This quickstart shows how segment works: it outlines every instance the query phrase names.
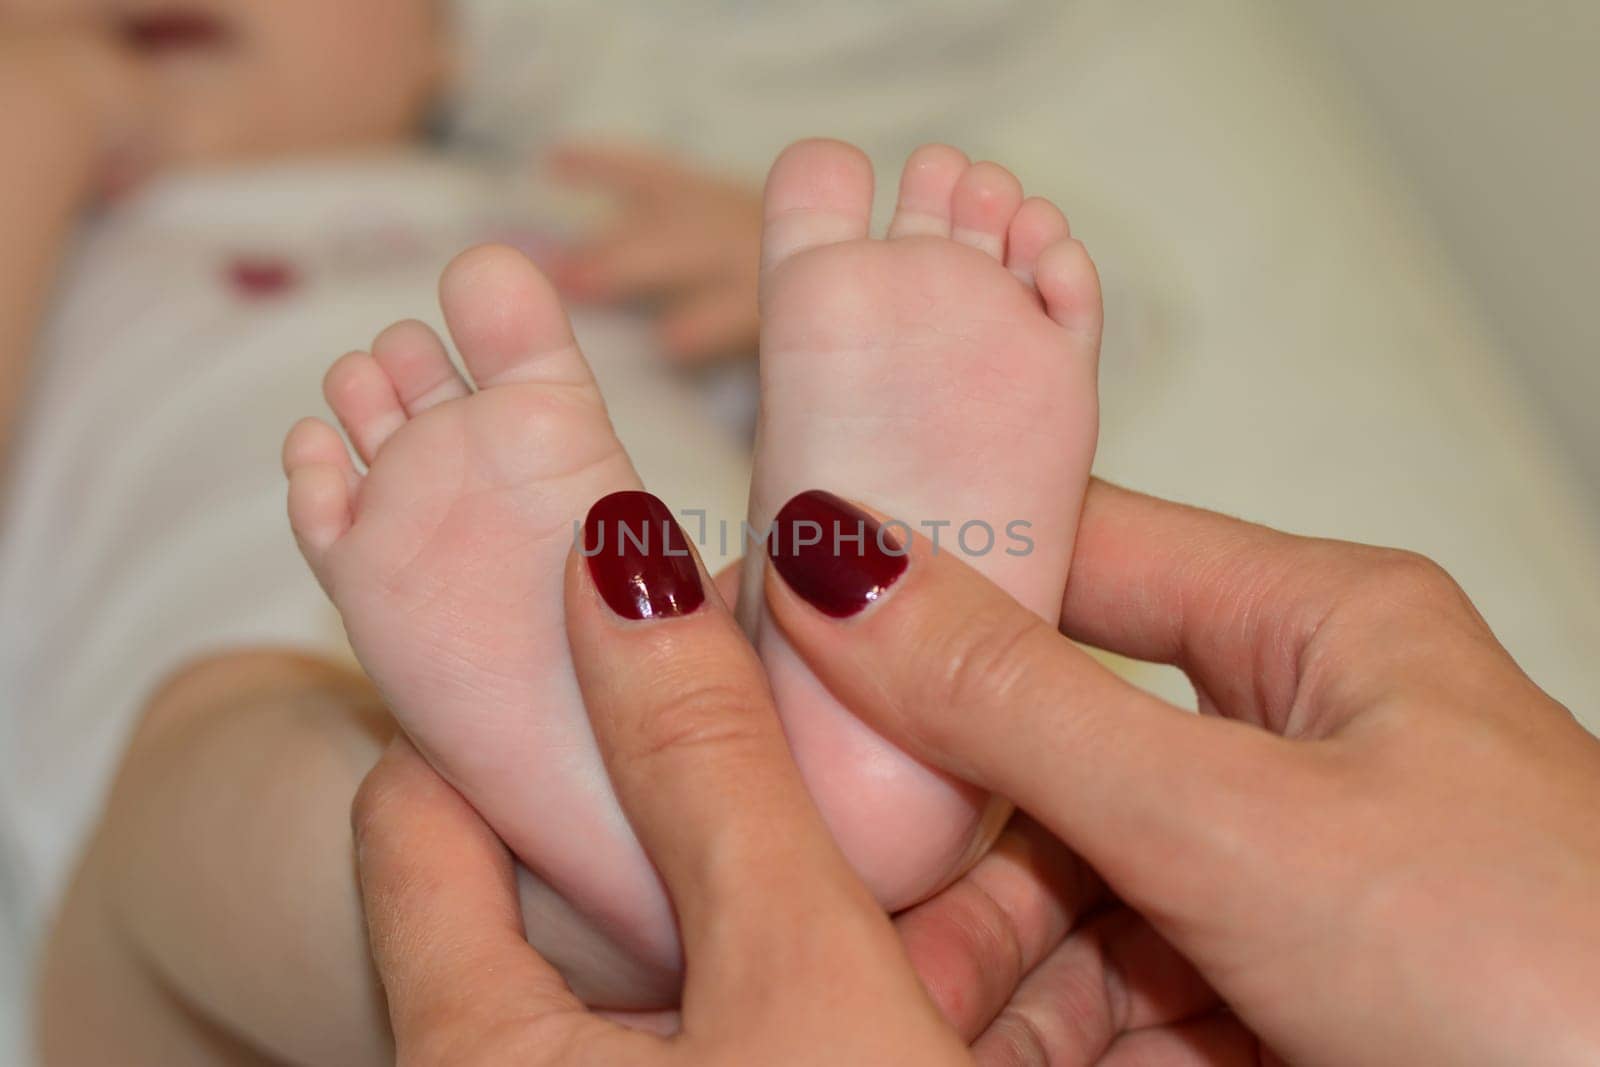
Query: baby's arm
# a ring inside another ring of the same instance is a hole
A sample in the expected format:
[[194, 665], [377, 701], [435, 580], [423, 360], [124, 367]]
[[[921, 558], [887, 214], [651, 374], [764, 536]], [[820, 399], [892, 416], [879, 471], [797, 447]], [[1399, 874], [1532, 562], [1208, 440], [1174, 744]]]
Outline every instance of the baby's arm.
[[649, 150], [572, 146], [553, 153], [555, 176], [573, 185], [609, 194], [616, 202], [615, 216], [602, 231], [579, 241], [556, 262], [553, 276], [569, 298], [602, 304], [631, 304], [651, 309], [665, 353], [683, 365], [702, 364], [718, 358], [753, 355], [759, 339], [758, 285], [763, 214], [760, 191]]
[[0, 259], [0, 476], [4, 467], [37, 330], [50, 297], [61, 256], [76, 217], [91, 201], [102, 182], [114, 145], [132, 135], [145, 91], [137, 67], [108, 40], [80, 33], [18, 32], [0, 25], [0, 234], [5, 246]]
[[392, 1061], [384, 1003], [369, 961], [354, 871], [349, 809], [357, 788], [393, 729], [366, 681], [334, 666], [290, 653], [237, 654], [188, 669], [155, 696], [127, 752], [104, 817], [57, 919], [40, 982], [40, 1037], [45, 1064], [334, 1063], [355, 1067]]

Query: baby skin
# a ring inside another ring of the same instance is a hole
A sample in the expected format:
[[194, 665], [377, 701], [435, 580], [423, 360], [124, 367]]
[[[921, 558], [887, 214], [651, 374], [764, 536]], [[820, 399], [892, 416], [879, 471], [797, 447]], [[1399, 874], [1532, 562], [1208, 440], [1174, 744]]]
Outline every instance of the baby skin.
[[[329, 369], [325, 392], [365, 471], [329, 424], [303, 420], [284, 443], [291, 523], [307, 561], [341, 613], [356, 654], [406, 732], [537, 876], [581, 913], [586, 929], [551, 931], [529, 915], [532, 938], [593, 943], [593, 959], [627, 958], [631, 967], [584, 974], [584, 952], [564, 951], [568, 981], [592, 1004], [641, 1009], [673, 1002], [681, 960], [669, 901], [612, 796], [567, 653], [561, 576], [577, 522], [601, 496], [641, 487], [551, 285], [516, 251], [485, 246], [458, 257], [440, 281], [444, 316], [468, 377], [457, 372], [442, 341], [419, 323], [401, 322]], [[1056, 616], [1096, 439], [1100, 296], [1093, 266], [1054, 205], [1024, 196], [1009, 172], [939, 145], [918, 150], [906, 167], [887, 240], [867, 236], [874, 178], [863, 154], [835, 141], [792, 145], [777, 161], [767, 184], [762, 282], [762, 403], [750, 519], [762, 531], [789, 497], [816, 486], [868, 502], [907, 524], [945, 531], [951, 548], [1044, 617]], [[910, 759], [864, 727], [819, 685], [759, 610], [759, 547], [744, 571], [745, 609], [802, 772], [841, 846], [887, 909], [908, 907], [953, 880], [986, 850], [1007, 814], [1003, 805]]]

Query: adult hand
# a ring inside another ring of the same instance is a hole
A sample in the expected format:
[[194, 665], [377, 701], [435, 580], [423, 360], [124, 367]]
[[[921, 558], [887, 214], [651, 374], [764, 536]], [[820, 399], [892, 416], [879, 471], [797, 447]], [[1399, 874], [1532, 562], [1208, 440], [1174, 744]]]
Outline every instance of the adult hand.
[[[1412, 554], [1291, 536], [1096, 483], [1088, 496], [1063, 609], [1063, 634], [1138, 659], [1176, 664], [1195, 682], [1203, 715], [1187, 714], [1124, 682], [950, 555], [915, 537], [902, 561], [834, 553], [828, 536], [767, 568], [771, 614], [822, 680], [864, 719], [918, 757], [1011, 799], [1072, 847], [1209, 982], [1211, 998], [1226, 1005], [1269, 1046], [1296, 1063], [1600, 1063], [1600, 907], [1600, 745], [1517, 668], [1457, 586], [1436, 565]], [[1048, 977], [1034, 976], [1017, 995], [1031, 1021], [1037, 1062], [1090, 1062], [1096, 1058]], [[1159, 1021], [1152, 989], [1121, 981], [1119, 1001]], [[840, 513], [846, 536], [856, 533], [856, 515]], [[837, 618], [850, 593], [860, 612]]]
[[[648, 621], [622, 620], [599, 597], [587, 567], [576, 561], [567, 574], [571, 645], [598, 739], [622, 803], [667, 883], [681, 920], [690, 973], [681, 1018], [631, 1018], [632, 1030], [587, 1012], [523, 939], [511, 857], [473, 810], [402, 741], [388, 753], [359, 793], [355, 814], [362, 882], [375, 958], [384, 981], [401, 1062], [740, 1062], [956, 1062], [966, 1059], [965, 1043], [983, 1033], [989, 1062], [1008, 1062], [1026, 1020], [1002, 1010], [1023, 976], [1042, 964], [1088, 991], [1105, 987], [1110, 967], [1141, 973], [1168, 960], [1126, 936], [1127, 918], [1095, 910], [1104, 896], [1100, 881], [1037, 825], [1019, 818], [972, 871], [942, 894], [890, 922], [844, 865], [804, 791], [775, 716], [759, 665], [714, 590], [693, 607], [703, 580], [681, 556], [672, 603], [687, 613]], [[676, 1037], [639, 1032], [641, 1024]]]
[[595, 187], [615, 199], [617, 215], [601, 234], [572, 248], [552, 272], [562, 291], [576, 299], [602, 303], [648, 302], [657, 309], [659, 334], [669, 356], [687, 365], [754, 351], [759, 331], [758, 294], [762, 208], [760, 194], [738, 183], [706, 175], [663, 155], [640, 150], [573, 146], [554, 152], [550, 163], [555, 176], [571, 184]]

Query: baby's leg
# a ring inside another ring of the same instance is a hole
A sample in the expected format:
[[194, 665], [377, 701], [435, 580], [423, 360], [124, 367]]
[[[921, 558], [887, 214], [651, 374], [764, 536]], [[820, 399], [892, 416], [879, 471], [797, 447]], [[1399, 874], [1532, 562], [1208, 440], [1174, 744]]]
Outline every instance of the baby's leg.
[[341, 668], [286, 652], [229, 655], [185, 669], [153, 698], [126, 754], [102, 819], [56, 921], [40, 981], [40, 1040], [46, 1064], [271, 1062], [375, 1064], [391, 1060], [382, 995], [369, 965], [352, 859], [348, 805], [392, 729], [365, 681]]
[[[254, 652], [213, 659], [183, 671], [154, 697], [125, 757], [105, 814], [58, 916], [41, 977], [40, 1036], [47, 1064], [328, 1063], [347, 1065], [390, 1063], [392, 1054], [382, 994], [370, 965], [354, 869], [349, 813], [354, 793], [394, 730], [366, 679], [331, 664], [288, 652]], [[608, 982], [625, 989], [639, 978], [621, 953], [588, 930], [558, 897], [524, 877], [524, 909], [542, 950], [594, 983], [590, 996], [605, 998]]]

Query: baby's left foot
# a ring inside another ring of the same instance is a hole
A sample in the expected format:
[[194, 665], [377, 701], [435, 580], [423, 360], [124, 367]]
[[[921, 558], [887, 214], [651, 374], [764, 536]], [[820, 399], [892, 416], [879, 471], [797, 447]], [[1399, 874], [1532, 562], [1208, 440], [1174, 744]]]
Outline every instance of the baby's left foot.
[[[1096, 271], [1059, 210], [1043, 199], [1025, 199], [1016, 177], [993, 163], [972, 163], [952, 147], [933, 145], [915, 152], [902, 176], [899, 206], [886, 241], [868, 238], [874, 179], [865, 155], [839, 142], [807, 141], [785, 150], [768, 177], [762, 290], [761, 419], [750, 507], [752, 529], [766, 532], [786, 500], [817, 487], [867, 503], [931, 536], [1044, 618], [1057, 619], [1096, 441], [1098, 414], [1096, 381], [1102, 306]], [[761, 622], [757, 640], [788, 736], [807, 783], [841, 847], [882, 903], [893, 910], [915, 903], [955, 876], [992, 841], [1006, 810], [975, 791], [913, 760], [863, 725], [818, 682], [779, 629]], [[761, 551], [747, 560], [740, 609], [747, 622], [764, 614]], [[834, 520], [855, 529], [825, 498], [811, 497], [797, 507], [824, 532]], [[841, 539], [837, 554], [856, 551]]]

